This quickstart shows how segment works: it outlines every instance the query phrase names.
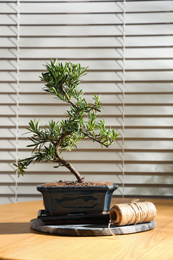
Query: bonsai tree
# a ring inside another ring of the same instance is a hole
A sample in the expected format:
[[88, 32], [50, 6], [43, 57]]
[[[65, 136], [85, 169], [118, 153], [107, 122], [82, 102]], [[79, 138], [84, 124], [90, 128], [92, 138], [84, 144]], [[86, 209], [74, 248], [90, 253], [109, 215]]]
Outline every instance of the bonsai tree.
[[74, 174], [78, 182], [83, 182], [84, 180], [80, 173], [75, 169], [71, 163], [67, 161], [61, 156], [64, 151], [70, 151], [76, 148], [79, 140], [86, 138], [88, 138], [98, 143], [102, 146], [109, 147], [118, 136], [114, 129], [106, 129], [104, 119], [100, 120], [97, 119], [99, 111], [101, 112], [100, 96], [93, 95], [93, 104], [88, 103], [83, 95], [83, 91], [78, 89], [81, 76], [86, 75], [87, 68], [83, 67], [79, 64], [72, 64], [71, 62], [67, 62], [63, 65], [55, 60], [46, 65], [47, 72], [43, 73], [41, 79], [45, 84], [44, 91], [53, 95], [69, 105], [69, 109], [67, 110], [66, 119], [56, 122], [52, 120], [46, 125], [40, 127], [40, 120], [34, 120], [29, 122], [29, 128], [26, 129], [33, 135], [28, 139], [32, 142], [26, 147], [31, 147], [33, 148], [31, 156], [27, 158], [21, 159], [15, 164], [18, 175], [23, 175], [28, 166], [33, 162], [51, 162], [55, 163], [55, 168], [62, 166], [66, 167], [70, 172]]

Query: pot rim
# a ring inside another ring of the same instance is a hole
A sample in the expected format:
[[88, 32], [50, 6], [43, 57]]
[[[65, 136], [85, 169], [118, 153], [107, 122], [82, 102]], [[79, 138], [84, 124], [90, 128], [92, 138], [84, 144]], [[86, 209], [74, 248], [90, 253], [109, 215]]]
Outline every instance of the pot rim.
[[114, 183], [112, 185], [108, 185], [92, 186], [65, 186], [61, 187], [55, 186], [56, 187], [51, 186], [47, 186], [47, 187], [41, 185], [43, 184], [37, 185], [37, 190], [55, 190], [58, 189], [56, 190], [74, 189], [83, 190], [88, 189], [93, 190], [91, 189], [98, 190], [102, 189], [105, 190], [103, 189], [108, 190], [114, 190], [118, 189], [118, 185]]

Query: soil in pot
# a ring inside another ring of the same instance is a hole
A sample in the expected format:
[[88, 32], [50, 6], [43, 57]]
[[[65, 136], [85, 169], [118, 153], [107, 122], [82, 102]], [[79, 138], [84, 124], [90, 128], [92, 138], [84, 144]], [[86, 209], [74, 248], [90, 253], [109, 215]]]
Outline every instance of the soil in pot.
[[95, 181], [81, 182], [81, 183], [77, 181], [63, 181], [61, 180], [57, 182], [46, 183], [41, 185], [43, 187], [65, 187], [72, 186], [77, 187], [92, 186], [103, 186], [112, 185], [112, 183], [110, 182], [93, 182]]

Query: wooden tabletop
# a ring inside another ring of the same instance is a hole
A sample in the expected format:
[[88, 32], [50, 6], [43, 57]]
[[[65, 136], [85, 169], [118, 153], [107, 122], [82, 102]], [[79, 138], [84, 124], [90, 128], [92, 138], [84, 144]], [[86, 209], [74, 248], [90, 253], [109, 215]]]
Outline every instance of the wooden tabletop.
[[[30, 220], [37, 217], [38, 210], [44, 208], [42, 202], [43, 201], [37, 201], [0, 205], [0, 259], [17, 260], [17, 259], [24, 260], [32, 259], [35, 260], [60, 260], [58, 259], [67, 260], [106, 260], [124, 260], [128, 259], [147, 260], [173, 260], [173, 200], [147, 199], [155, 204], [157, 211], [156, 224], [156, 228], [150, 231], [126, 235], [120, 235], [115, 237], [111, 236], [89, 237], [77, 237], [59, 236], [42, 233], [31, 230], [29, 224]], [[129, 199], [117, 199], [113, 198], [112, 204], [123, 202], [129, 202]]]

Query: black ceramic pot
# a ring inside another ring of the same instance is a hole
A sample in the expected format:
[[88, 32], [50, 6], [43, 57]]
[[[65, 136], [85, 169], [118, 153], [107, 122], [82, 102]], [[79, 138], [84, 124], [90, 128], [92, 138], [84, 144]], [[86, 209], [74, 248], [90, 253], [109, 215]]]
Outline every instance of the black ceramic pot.
[[119, 187], [115, 184], [105, 186], [95, 186], [73, 187], [44, 187], [40, 185], [36, 189], [42, 193], [45, 209], [47, 216], [60, 215], [70, 214], [74, 213], [78, 214], [79, 213], [108, 213], [110, 209], [111, 200], [113, 192]]

